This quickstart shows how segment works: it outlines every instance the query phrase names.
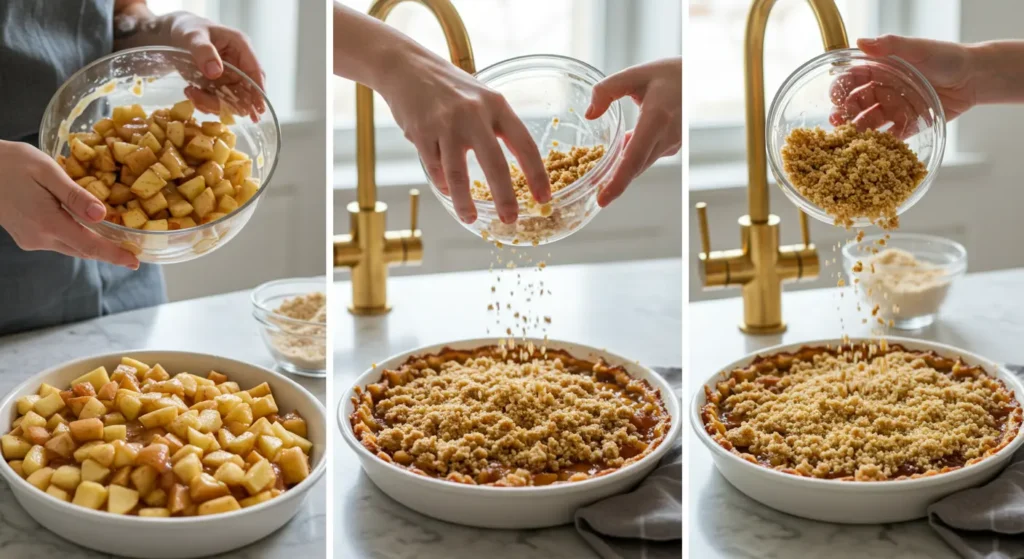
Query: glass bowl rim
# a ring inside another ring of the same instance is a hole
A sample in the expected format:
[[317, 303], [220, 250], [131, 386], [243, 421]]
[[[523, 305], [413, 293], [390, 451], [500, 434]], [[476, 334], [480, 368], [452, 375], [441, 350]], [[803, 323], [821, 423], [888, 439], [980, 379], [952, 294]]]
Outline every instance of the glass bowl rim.
[[[472, 75], [487, 85], [485, 79], [504, 76], [523, 70], [514, 66], [523, 62], [537, 61], [543, 63], [535, 68], [553, 68], [555, 63], [562, 62], [577, 66], [585, 72], [592, 73], [599, 77], [598, 81], [607, 77], [603, 72], [594, 66], [583, 61], [569, 56], [557, 54], [528, 54], [501, 60], [482, 69]], [[613, 164], [611, 155], [616, 149], [608, 148], [600, 163], [573, 182], [570, 186], [552, 194], [548, 204], [555, 208], [574, 200], [573, 194], [577, 194], [588, 181], [599, 172], [604, 172]], [[615, 130], [613, 136], [613, 144], [620, 145], [624, 137], [624, 115], [620, 104], [617, 99], [609, 108], [615, 121]], [[439, 197], [446, 203], [454, 204], [450, 194], [445, 194], [434, 184], [426, 170], [423, 160], [419, 158], [427, 182]], [[497, 211], [493, 201], [472, 199], [478, 210], [490, 213]], [[493, 76], [488, 74], [498, 74]]]
[[[961, 243], [947, 238], [934, 235], [915, 233], [894, 233], [889, 234], [888, 242], [903, 240], [925, 242], [932, 243], [951, 250], [956, 259], [946, 264], [936, 264], [937, 269], [941, 269], [946, 277], [959, 276], [966, 272], [967, 266], [967, 250]], [[875, 242], [886, 237], [886, 234], [876, 234], [865, 236], [861, 241], [846, 243], [842, 249], [844, 265], [859, 259], [852, 252], [853, 247]], [[888, 266], [887, 269], [903, 269], [908, 267], [900, 266]], [[898, 247], [886, 247], [890, 248], [900, 248]]]
[[[818, 67], [843, 61], [857, 60], [881, 65], [910, 74], [923, 90], [923, 95], [930, 109], [936, 113], [931, 128], [937, 128], [936, 141], [932, 148], [937, 155], [932, 157], [933, 163], [929, 165], [926, 175], [907, 201], [911, 200], [917, 192], [930, 187], [943, 160], [946, 141], [946, 119], [943, 106], [934, 88], [924, 75], [912, 65], [901, 58], [894, 55], [879, 57], [871, 57], [855, 46], [825, 51], [804, 62], [785, 79], [776, 92], [771, 102], [765, 123], [765, 135], [764, 139], [767, 160], [778, 185], [798, 208], [820, 221], [832, 223], [834, 219], [823, 219], [821, 215], [831, 218], [829, 214], [808, 200], [791, 184], [783, 169], [779, 166], [780, 153], [777, 157], [771, 149], [773, 124], [782, 108], [780, 101], [781, 97], [793, 90], [796, 83]], [[852, 223], [852, 228], [862, 228], [871, 224], [859, 218]], [[898, 216], [910, 207], [897, 212]], [[920, 200], [920, 195], [914, 203]]]
[[[326, 322], [317, 322], [298, 319], [283, 315], [266, 306], [258, 296], [273, 287], [286, 286], [303, 282], [319, 282], [320, 276], [311, 276], [309, 277], [297, 277], [272, 280], [263, 283], [251, 290], [249, 299], [254, 309], [253, 316], [257, 321], [266, 326], [280, 329], [280, 324], [268, 324], [266, 318], [271, 317], [284, 323], [294, 326], [308, 326], [324, 328], [326, 333]], [[284, 333], [300, 337], [307, 337], [320, 338], [320, 334], [300, 334], [289, 332]], [[287, 294], [288, 297], [297, 297], [311, 292]], [[326, 278], [324, 278], [325, 286], [323, 293], [327, 297]]]
[[[282, 136], [280, 122], [272, 104], [266, 94], [249, 76], [227, 61], [222, 61], [224, 71], [230, 70], [241, 76], [247, 83], [259, 93], [267, 107], [278, 139], [275, 143], [274, 155], [272, 164], [256, 193], [248, 200], [223, 218], [193, 227], [164, 231], [154, 231], [130, 228], [103, 220], [89, 225], [95, 227], [105, 227], [115, 231], [157, 237], [204, 231], [217, 224], [222, 224], [232, 217], [237, 215], [245, 208], [255, 203], [267, 189], [279, 162]], [[91, 62], [74, 73], [58, 88], [49, 101], [43, 115], [50, 114], [58, 97], [73, 80], [95, 66], [125, 55], [132, 55], [144, 52], [173, 52], [187, 55], [193, 64], [191, 53], [183, 49], [167, 46], [142, 46], [114, 52]]]

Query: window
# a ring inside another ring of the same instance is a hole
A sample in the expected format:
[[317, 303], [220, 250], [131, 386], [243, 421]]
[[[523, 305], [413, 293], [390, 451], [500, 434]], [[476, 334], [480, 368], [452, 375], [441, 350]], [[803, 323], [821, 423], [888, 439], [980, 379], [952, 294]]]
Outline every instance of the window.
[[[742, 161], [745, 157], [744, 120], [745, 110], [744, 87], [744, 42], [746, 19], [752, 0], [690, 0], [687, 48], [702, 55], [688, 58], [686, 65], [687, 98], [690, 132], [690, 164]], [[890, 33], [928, 37], [944, 40], [957, 40], [960, 1], [954, 0], [835, 0], [843, 19], [850, 44], [854, 44], [858, 38]], [[805, 0], [778, 0], [771, 13], [767, 29], [764, 51], [766, 103], [770, 101], [786, 77], [799, 66], [821, 52], [821, 40], [813, 13]], [[702, 45], [715, 45], [715, 48], [702, 48]]]
[[[478, 70], [510, 57], [540, 53], [559, 54], [581, 59], [608, 73], [634, 63], [654, 58], [679, 55], [681, 51], [681, 4], [679, 0], [646, 0], [640, 3], [629, 0], [452, 0], [469, 33]], [[387, 19], [388, 23], [446, 59], [448, 52], [441, 29], [429, 11], [414, 1], [398, 5]], [[336, 163], [351, 163], [354, 158], [355, 86], [351, 81], [335, 78], [334, 86], [335, 138]], [[407, 160], [416, 156], [413, 146], [402, 137], [385, 102], [375, 95], [374, 114], [377, 131], [376, 138], [379, 158]], [[346, 6], [364, 12], [369, 8], [371, 0], [343, 0]], [[650, 23], [653, 19], [668, 32], [651, 33]]]
[[[298, 60], [318, 59], [299, 52], [302, 48], [313, 48], [313, 44], [300, 46], [300, 23], [298, 15], [298, 0], [286, 2], [262, 0], [148, 0], [147, 4], [155, 14], [160, 15], [175, 11], [187, 11], [240, 30], [250, 37], [258, 58], [267, 76], [267, 93], [272, 102], [280, 120], [287, 121], [309, 104], [297, 88], [297, 84], [303, 81], [303, 74], [307, 75], [312, 71], [320, 72], [320, 68], [305, 68], [298, 64]], [[321, 49], [323, 44], [317, 44], [314, 48]]]
[[216, 19], [212, 4], [215, 0], [148, 0], [147, 5], [152, 12], [157, 15], [161, 15], [176, 11], [187, 11], [207, 18]]
[[[719, 125], [741, 125], [745, 109], [744, 96], [744, 38], [747, 15], [751, 0], [691, 0], [689, 9], [688, 46], [716, 45], [712, 48], [700, 49], [701, 56], [688, 57], [686, 66], [688, 79], [692, 85], [687, 92], [691, 126], [696, 128]], [[764, 48], [765, 85], [768, 101], [789, 74], [808, 59], [821, 52], [821, 40], [813, 13], [805, 0], [779, 0], [771, 12]], [[837, 5], [843, 17], [850, 43], [854, 44], [857, 38], [873, 35], [874, 2], [869, 0], [837, 0]]]

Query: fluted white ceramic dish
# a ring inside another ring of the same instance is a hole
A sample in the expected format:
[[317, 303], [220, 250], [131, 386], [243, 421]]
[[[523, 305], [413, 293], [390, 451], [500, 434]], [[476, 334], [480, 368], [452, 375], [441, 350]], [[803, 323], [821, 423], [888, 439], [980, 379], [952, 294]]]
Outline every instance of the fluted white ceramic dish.
[[[631, 489], [652, 471], [679, 435], [681, 419], [679, 401], [666, 381], [649, 368], [610, 352], [579, 344], [549, 340], [546, 345], [550, 349], [566, 351], [577, 358], [588, 360], [602, 359], [612, 366], [622, 365], [633, 378], [645, 379], [659, 391], [672, 422], [669, 432], [663, 442], [646, 457], [615, 472], [583, 481], [537, 487], [502, 487], [466, 485], [419, 475], [383, 461], [364, 448], [355, 436], [348, 418], [353, 411], [354, 388], [376, 382], [384, 369], [395, 368], [411, 356], [437, 352], [443, 348], [468, 349], [498, 344], [499, 338], [485, 338], [452, 342], [419, 348], [392, 357], [363, 373], [344, 394], [339, 406], [338, 423], [345, 441], [357, 455], [366, 474], [383, 492], [404, 505], [425, 515], [453, 523], [486, 528], [517, 529], [533, 529], [571, 523], [576, 509], [599, 500]], [[532, 340], [538, 347], [543, 340]]]
[[218, 356], [188, 352], [147, 351], [123, 351], [88, 357], [62, 364], [31, 377], [8, 394], [0, 405], [0, 432], [7, 433], [17, 414], [16, 400], [22, 396], [36, 393], [42, 382], [63, 387], [85, 372], [102, 365], [112, 371], [125, 355], [150, 364], [160, 363], [169, 371], [202, 374], [212, 370], [223, 373], [243, 387], [252, 387], [264, 382], [269, 383], [280, 410], [295, 410], [306, 420], [309, 440], [313, 443], [310, 477], [278, 497], [258, 505], [227, 513], [198, 517], [155, 518], [117, 515], [88, 509], [57, 499], [34, 487], [15, 473], [5, 460], [0, 460], [0, 476], [8, 483], [17, 501], [33, 519], [59, 536], [82, 546], [115, 555], [153, 559], [190, 558], [212, 555], [245, 546], [276, 531], [296, 515], [308, 492], [323, 475], [326, 467], [326, 413], [319, 401], [301, 386], [281, 374], [250, 364]]
[[[805, 346], [840, 345], [842, 339], [808, 341], [772, 347], [746, 356], [722, 368], [697, 389], [690, 406], [690, 422], [697, 436], [708, 449], [718, 470], [732, 485], [751, 498], [769, 507], [789, 514], [820, 521], [851, 524], [876, 524], [908, 521], [926, 516], [926, 507], [942, 498], [958, 491], [983, 484], [1001, 471], [1024, 441], [1024, 429], [1020, 430], [1014, 440], [995, 454], [975, 464], [934, 476], [900, 481], [866, 482], [828, 480], [804, 477], [783, 473], [751, 463], [724, 449], [707, 434], [700, 416], [700, 409], [706, 403], [703, 386], [713, 387], [730, 371], [748, 365], [756, 356], [793, 351]], [[960, 356], [968, 365], [980, 365], [990, 374], [1002, 380], [1019, 400], [1024, 394], [1024, 386], [1018, 378], [999, 364], [976, 354], [944, 344], [905, 338], [887, 338], [888, 344], [898, 344], [912, 350], [930, 350], [947, 357]], [[868, 341], [854, 339], [853, 343]]]

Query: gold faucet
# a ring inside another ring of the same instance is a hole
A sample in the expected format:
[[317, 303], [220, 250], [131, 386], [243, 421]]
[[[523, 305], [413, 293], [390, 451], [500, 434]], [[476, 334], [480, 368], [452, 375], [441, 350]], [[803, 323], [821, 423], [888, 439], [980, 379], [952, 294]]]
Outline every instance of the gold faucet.
[[[815, 246], [811, 243], [807, 215], [800, 211], [802, 244], [780, 246], [779, 217], [769, 213], [769, 199], [766, 160], [764, 69], [763, 62], [764, 38], [768, 19], [775, 0], [754, 0], [747, 19], [745, 42], [745, 79], [749, 214], [740, 218], [741, 249], [711, 252], [706, 203], [696, 204], [703, 250], [699, 256], [701, 273], [705, 287], [741, 286], [743, 301], [743, 319], [740, 325], [742, 331], [752, 334], [773, 334], [783, 332], [786, 328], [781, 309], [782, 283], [788, 280], [813, 279], [819, 274], [819, 259]], [[847, 48], [848, 42], [842, 18], [833, 0], [807, 0], [815, 14], [826, 51]]]
[[[386, 231], [387, 204], [377, 200], [375, 176], [375, 147], [372, 89], [357, 83], [356, 100], [357, 159], [358, 182], [357, 187], [357, 201], [348, 204], [347, 209], [350, 216], [350, 233], [336, 236], [333, 242], [334, 266], [351, 268], [352, 302], [348, 309], [355, 315], [375, 315], [387, 313], [390, 309], [387, 296], [388, 265], [417, 264], [422, 261], [423, 248], [421, 231], [417, 227], [418, 202], [419, 192], [415, 189], [410, 192], [411, 214], [410, 228], [405, 230]], [[469, 38], [461, 18], [449, 0], [415, 0], [428, 8], [438, 20], [446, 38], [452, 63], [469, 73], [475, 73], [475, 65]], [[369, 15], [383, 21], [394, 7], [407, 0], [376, 0], [369, 9]]]

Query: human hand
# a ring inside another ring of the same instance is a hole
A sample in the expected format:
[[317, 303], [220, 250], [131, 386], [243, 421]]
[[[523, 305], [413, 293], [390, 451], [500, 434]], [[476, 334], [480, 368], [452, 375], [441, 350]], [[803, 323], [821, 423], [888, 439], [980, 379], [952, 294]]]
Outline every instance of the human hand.
[[682, 58], [678, 57], [659, 60], [631, 67], [611, 75], [594, 86], [591, 103], [585, 114], [585, 118], [593, 120], [600, 117], [616, 99], [629, 96], [641, 107], [636, 127], [625, 135], [625, 148], [611, 178], [598, 194], [598, 205], [605, 207], [621, 195], [632, 181], [643, 173], [660, 157], [676, 154], [681, 148], [682, 136]]
[[[931, 116], [923, 100], [915, 93], [907, 90], [901, 82], [890, 74], [862, 66], [858, 66], [839, 76], [832, 85], [830, 95], [833, 105], [830, 121], [834, 126], [851, 121], [860, 129], [876, 129], [892, 122], [891, 132], [904, 140], [919, 132], [922, 120], [926, 126], [931, 124]], [[947, 120], [952, 120], [975, 105], [977, 97], [972, 76], [974, 68], [970, 49], [966, 46], [955, 43], [890, 35], [886, 35], [873, 39], [859, 39], [857, 47], [871, 57], [896, 56], [915, 67], [929, 82], [937, 93]]]
[[253, 122], [258, 122], [260, 114], [266, 112], [266, 105], [260, 91], [255, 91], [236, 74], [224, 72], [224, 62], [231, 64], [247, 75], [261, 90], [265, 92], [265, 74], [258, 61], [249, 39], [241, 32], [187, 12], [177, 12], [158, 18], [166, 29], [166, 43], [191, 52], [197, 66], [207, 79], [215, 81], [216, 86], [225, 86], [238, 99], [227, 99], [223, 91], [215, 93], [193, 85], [188, 87], [185, 93], [201, 111], [216, 114], [221, 111], [222, 102], [229, 105], [232, 112], [250, 117]]
[[419, 152], [431, 181], [443, 192], [451, 196], [457, 214], [464, 223], [473, 223], [478, 216], [471, 193], [466, 157], [468, 151], [473, 151], [483, 171], [502, 223], [514, 223], [518, 216], [518, 203], [512, 184], [509, 166], [497, 139], [501, 138], [518, 162], [533, 196], [540, 204], [551, 200], [549, 178], [536, 144], [525, 126], [502, 95], [486, 87], [469, 74], [428, 52], [413, 51], [400, 56], [395, 70], [377, 88], [390, 107], [397, 123]]
[[74, 220], [68, 211], [86, 223], [97, 223], [103, 220], [107, 210], [103, 203], [69, 178], [57, 163], [37, 149], [25, 143], [0, 141], [0, 172], [6, 177], [0, 188], [0, 224], [20, 248], [27, 251], [48, 250], [79, 258], [99, 260], [133, 269], [138, 269], [139, 261], [132, 253], [93, 232]]

